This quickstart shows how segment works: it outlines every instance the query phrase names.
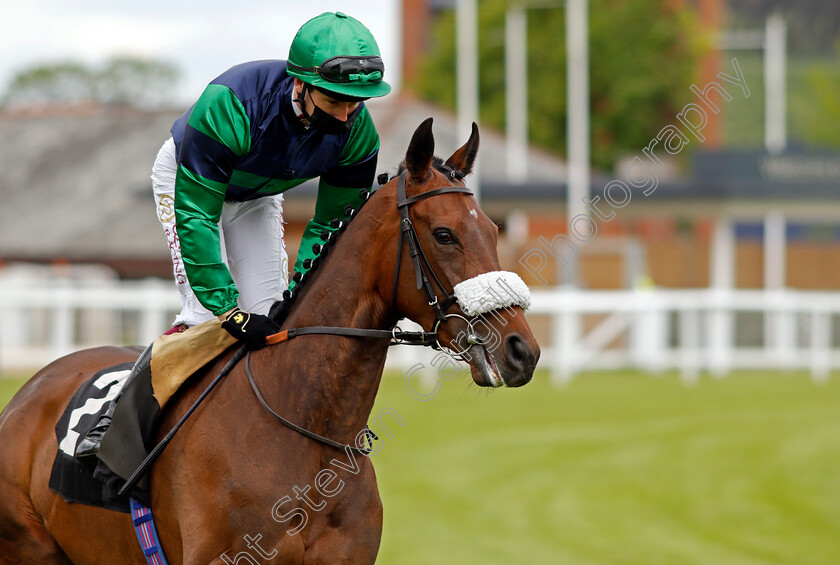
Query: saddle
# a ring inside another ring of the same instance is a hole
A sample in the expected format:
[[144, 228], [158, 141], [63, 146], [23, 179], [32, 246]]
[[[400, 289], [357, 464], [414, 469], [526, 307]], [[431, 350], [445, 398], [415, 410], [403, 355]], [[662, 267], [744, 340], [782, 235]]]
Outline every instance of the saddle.
[[[190, 377], [237, 342], [215, 319], [182, 332], [158, 337], [137, 362], [140, 372], [127, 383], [135, 362], [123, 363], [101, 370], [81, 385], [69, 402], [55, 428], [59, 446], [50, 477], [50, 488], [69, 502], [79, 503], [129, 513], [129, 497], [149, 505], [148, 474], [126, 495], [118, 497], [117, 492], [154, 447], [153, 441], [158, 415], [167, 403]], [[98, 458], [78, 459], [73, 457], [78, 443], [97, 422], [115, 399], [119, 400], [114, 412], [110, 428], [103, 439]]]

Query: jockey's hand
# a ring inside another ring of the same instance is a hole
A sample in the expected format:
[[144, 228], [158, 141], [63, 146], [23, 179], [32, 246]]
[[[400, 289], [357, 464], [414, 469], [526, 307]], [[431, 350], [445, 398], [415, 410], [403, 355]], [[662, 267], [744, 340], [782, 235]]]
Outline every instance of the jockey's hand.
[[279, 325], [266, 316], [254, 313], [250, 313], [237, 308], [235, 308], [227, 313], [221, 325], [229, 333], [234, 337], [244, 343], [249, 349], [254, 350], [260, 349], [265, 346], [267, 337], [280, 331]]

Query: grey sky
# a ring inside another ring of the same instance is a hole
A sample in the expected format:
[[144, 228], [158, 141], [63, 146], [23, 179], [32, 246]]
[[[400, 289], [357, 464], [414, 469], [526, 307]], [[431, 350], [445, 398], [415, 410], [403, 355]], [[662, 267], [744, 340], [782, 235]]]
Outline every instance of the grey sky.
[[0, 12], [0, 89], [4, 89], [16, 72], [39, 63], [74, 60], [95, 64], [119, 54], [165, 59], [179, 65], [183, 78], [178, 91], [180, 100], [187, 103], [197, 97], [207, 82], [231, 66], [248, 60], [286, 58], [289, 45], [297, 29], [308, 19], [325, 11], [342, 11], [362, 21], [376, 37], [386, 63], [386, 79], [394, 86], [400, 84], [398, 30], [400, 7], [398, 0], [354, 0], [339, 2], [332, 0], [282, 1], [252, 0], [243, 3], [214, 0], [130, 0], [6, 0]]

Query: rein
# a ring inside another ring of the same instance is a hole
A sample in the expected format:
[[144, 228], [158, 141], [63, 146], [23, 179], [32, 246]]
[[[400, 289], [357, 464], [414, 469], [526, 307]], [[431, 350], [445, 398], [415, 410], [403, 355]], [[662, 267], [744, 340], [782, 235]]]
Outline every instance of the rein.
[[[443, 311], [456, 301], [456, 297], [445, 290], [440, 280], [434, 271], [420, 243], [419, 237], [409, 216], [409, 206], [424, 199], [447, 193], [460, 193], [473, 194], [468, 188], [456, 186], [442, 187], [408, 198], [406, 192], [407, 171], [403, 171], [398, 180], [397, 204], [401, 217], [401, 225], [392, 295], [392, 307], [396, 307], [396, 299], [403, 241], [407, 240], [414, 267], [417, 289], [423, 288], [425, 292], [430, 306], [434, 309], [437, 322], [432, 332], [403, 332], [396, 326], [391, 330], [370, 329], [322, 326], [313, 326], [287, 329], [268, 337], [266, 344], [278, 344], [302, 335], [335, 335], [348, 337], [377, 338], [391, 338], [391, 345], [402, 344], [441, 347], [437, 337], [438, 328], [450, 317], [464, 318], [456, 314], [447, 314]], [[309, 438], [337, 449], [349, 449], [364, 455], [369, 455], [373, 449], [372, 441], [379, 439], [372, 430], [366, 427], [363, 432], [368, 443], [364, 448], [343, 444], [317, 434], [295, 424], [276, 413], [267, 403], [260, 392], [250, 368], [250, 351], [245, 358], [245, 370], [252, 388], [260, 404], [276, 419], [291, 429]], [[445, 295], [443, 302], [439, 302], [438, 298], [426, 273], [427, 269], [431, 274], [433, 280]]]
[[388, 345], [407, 345], [430, 346], [434, 347], [439, 346], [436, 332], [413, 332], [403, 331], [396, 327], [392, 330], [365, 329], [325, 326], [308, 326], [310, 327], [292, 328], [279, 332], [270, 336], [266, 339], [266, 344], [273, 345], [281, 343], [302, 335], [336, 335], [350, 337], [389, 338], [393, 341]]
[[255, 394], [261, 405], [276, 419], [289, 428], [311, 439], [338, 449], [349, 449], [361, 455], [368, 456], [373, 450], [372, 440], [378, 440], [378, 436], [369, 427], [365, 427], [363, 432], [368, 445], [363, 448], [340, 443], [310, 431], [284, 418], [274, 411], [267, 403], [263, 397], [256, 383], [250, 368], [250, 350], [245, 357], [245, 369], [248, 379]]

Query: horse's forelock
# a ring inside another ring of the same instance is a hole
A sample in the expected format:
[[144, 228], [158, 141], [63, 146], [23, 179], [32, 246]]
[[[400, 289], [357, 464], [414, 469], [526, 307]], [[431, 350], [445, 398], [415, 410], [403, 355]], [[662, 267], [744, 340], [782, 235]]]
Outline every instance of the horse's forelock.
[[[456, 179], [461, 180], [465, 177], [464, 171], [454, 170], [446, 164], [442, 158], [435, 156], [433, 158], [432, 167], [449, 179]], [[389, 177], [386, 172], [381, 175], [379, 184], [383, 185], [399, 176], [408, 169], [404, 160], [399, 165], [396, 173]]]
[[[437, 156], [433, 157], [432, 165], [437, 171], [442, 173], [448, 175], [451, 169], [444, 164], [444, 160]], [[396, 174], [390, 177], [389, 181], [397, 177], [401, 174], [407, 169], [406, 162], [402, 161], [399, 165]]]

